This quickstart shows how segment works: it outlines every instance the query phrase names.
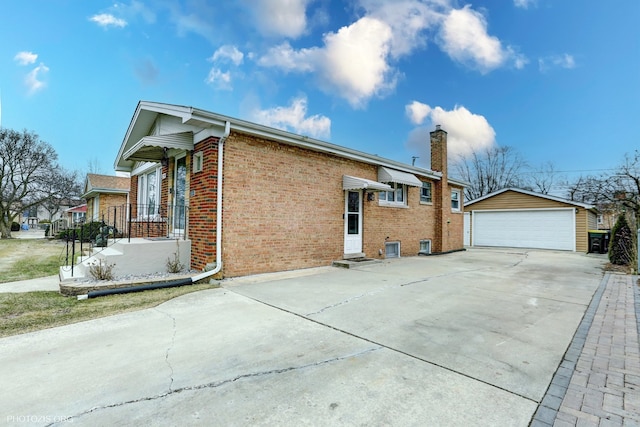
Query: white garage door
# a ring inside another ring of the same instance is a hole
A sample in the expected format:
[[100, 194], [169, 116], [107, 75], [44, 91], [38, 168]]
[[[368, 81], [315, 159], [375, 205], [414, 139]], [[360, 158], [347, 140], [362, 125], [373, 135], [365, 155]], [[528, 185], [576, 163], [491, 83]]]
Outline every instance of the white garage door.
[[472, 232], [473, 246], [492, 246], [571, 250], [575, 250], [575, 212], [573, 208], [567, 209], [547, 209], [500, 211], [473, 211], [472, 218], [473, 223]]

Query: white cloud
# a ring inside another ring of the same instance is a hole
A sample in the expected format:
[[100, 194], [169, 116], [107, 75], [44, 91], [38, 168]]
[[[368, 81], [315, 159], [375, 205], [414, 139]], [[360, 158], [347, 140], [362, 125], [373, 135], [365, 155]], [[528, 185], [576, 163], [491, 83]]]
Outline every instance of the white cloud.
[[324, 60], [319, 64], [323, 67], [320, 72], [323, 83], [328, 84], [349, 102], [353, 107], [361, 107], [373, 96], [395, 87], [396, 81], [392, 68], [387, 61], [392, 33], [390, 27], [385, 23], [376, 19], [364, 17], [347, 27], [343, 27], [336, 33], [326, 34], [325, 39]]
[[127, 25], [127, 21], [123, 19], [117, 18], [114, 15], [106, 13], [101, 13], [103, 14], [98, 14], [93, 16], [89, 18], [89, 20], [96, 23], [100, 26], [106, 28], [111, 26], [123, 28]]
[[262, 66], [279, 68], [287, 72], [291, 71], [304, 72], [313, 72], [319, 60], [319, 54], [322, 49], [316, 48], [294, 50], [288, 41], [269, 49], [266, 54], [258, 59], [258, 64]]
[[212, 85], [214, 88], [222, 90], [232, 90], [232, 80], [230, 72], [223, 72], [217, 68], [212, 68], [209, 73], [205, 81], [208, 84]]
[[396, 83], [394, 70], [387, 62], [391, 37], [391, 28], [385, 23], [376, 19], [365, 17], [346, 27], [342, 27], [337, 33], [327, 33], [324, 38], [324, 47], [295, 50], [286, 42], [272, 49], [257, 62], [261, 65], [280, 68], [286, 71], [309, 72], [316, 72], [324, 90], [335, 93], [344, 98], [354, 107], [362, 107], [373, 96], [394, 88]]
[[417, 101], [412, 101], [410, 104], [406, 105], [405, 110], [408, 116], [413, 124], [418, 125], [424, 122], [425, 118], [430, 114], [432, 110], [430, 106], [426, 104], [421, 103]]
[[[495, 131], [484, 116], [472, 113], [463, 106], [455, 106], [453, 110], [446, 110], [439, 106], [432, 108], [427, 105], [414, 101], [405, 107], [407, 113], [415, 125], [422, 125], [428, 120], [430, 126], [422, 126], [415, 129], [410, 133], [407, 144], [412, 149], [417, 151], [422, 159], [428, 158], [429, 145], [428, 130], [439, 124], [448, 134], [448, 154], [450, 159], [468, 156], [473, 152], [493, 146], [495, 142]], [[429, 114], [422, 114], [427, 110]], [[420, 116], [423, 120], [417, 120]]]
[[27, 65], [35, 63], [38, 57], [38, 55], [31, 52], [26, 51], [22, 51], [15, 55], [14, 60], [20, 65]]
[[566, 54], [554, 55], [538, 59], [539, 67], [540, 72], [546, 72], [553, 68], [557, 68], [572, 69], [576, 67], [575, 59], [572, 55], [564, 53]]
[[48, 73], [49, 68], [42, 63], [27, 74], [24, 81], [30, 95], [33, 94], [42, 89], [47, 85], [42, 79], [44, 74]]
[[[487, 22], [482, 14], [473, 10], [468, 5], [463, 8], [451, 10], [445, 19], [440, 30], [440, 46], [453, 60], [479, 70], [482, 73], [486, 73], [503, 65], [514, 56], [513, 48], [504, 48], [498, 37], [490, 36], [487, 32]], [[516, 63], [522, 65], [521, 59]]]
[[306, 97], [302, 96], [292, 100], [291, 104], [286, 107], [277, 107], [265, 110], [257, 110], [252, 113], [253, 120], [264, 125], [294, 132], [303, 135], [319, 138], [328, 138], [330, 134], [331, 121], [328, 117], [320, 115], [315, 115], [307, 117], [307, 101]]
[[390, 54], [396, 58], [409, 54], [417, 48], [426, 46], [427, 42], [425, 31], [435, 27], [442, 21], [444, 12], [448, 6], [446, 1], [422, 0], [406, 0], [390, 2], [386, 0], [360, 0], [360, 4], [366, 11], [368, 16], [378, 19], [388, 24], [393, 32], [390, 42]]
[[519, 8], [527, 9], [531, 6], [535, 6], [537, 1], [538, 0], [514, 0], [514, 5]]
[[238, 50], [236, 46], [228, 45], [224, 45], [219, 48], [215, 51], [213, 55], [210, 59], [212, 62], [223, 61], [223, 62], [228, 60], [236, 66], [240, 65], [243, 61], [244, 56], [242, 52]]
[[307, 26], [306, 7], [310, 0], [248, 0], [246, 3], [250, 6], [254, 16], [256, 26], [260, 30], [262, 34], [272, 36], [282, 36], [290, 38], [296, 38], [305, 33]]

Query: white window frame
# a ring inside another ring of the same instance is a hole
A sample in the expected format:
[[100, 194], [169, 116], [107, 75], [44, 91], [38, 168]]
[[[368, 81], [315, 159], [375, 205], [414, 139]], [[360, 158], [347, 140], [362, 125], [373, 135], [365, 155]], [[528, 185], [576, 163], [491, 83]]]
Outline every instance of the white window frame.
[[[451, 211], [454, 212], [461, 212], [461, 191], [458, 189], [452, 189], [451, 192]], [[458, 199], [454, 199], [454, 194], [456, 194]], [[457, 203], [457, 206], [454, 206], [454, 203]]]
[[94, 221], [98, 221], [99, 219], [100, 196], [99, 194], [98, 194], [93, 198], [92, 211], [92, 220]]
[[[393, 241], [391, 242], [385, 242], [385, 258], [400, 258], [401, 256], [401, 246], [399, 241]], [[397, 256], [388, 256], [388, 252], [387, 248], [393, 246], [397, 247]]]
[[192, 167], [193, 169], [193, 173], [198, 173], [203, 171], [203, 163], [204, 159], [202, 150], [193, 154], [193, 163]]
[[[388, 183], [388, 185], [392, 187], [392, 191], [383, 191], [379, 193], [379, 205], [384, 206], [407, 207], [407, 185], [398, 183]], [[402, 196], [402, 200], [398, 201], [398, 195]], [[391, 198], [393, 200], [388, 200]]]
[[[420, 203], [427, 204], [432, 204], [432, 192], [433, 188], [431, 182], [422, 182], [422, 186], [420, 189]], [[425, 195], [423, 194], [423, 190], [424, 190], [428, 188], [429, 192], [428, 201]]]
[[603, 214], [598, 214], [597, 217], [597, 223], [598, 225], [602, 225], [604, 222], [604, 218]]
[[[161, 167], [154, 167], [138, 175], [138, 192], [137, 196], [138, 214], [138, 220], [156, 220], [160, 218], [161, 183]], [[151, 195], [155, 196], [155, 204], [152, 209], [149, 209], [151, 199]], [[150, 182], [150, 176], [154, 176], [151, 178], [154, 182]], [[150, 188], [150, 184], [153, 184], [153, 188]]]
[[[420, 239], [419, 254], [431, 254], [431, 246], [432, 248], [431, 240], [429, 239], [422, 239], [421, 241]], [[423, 249], [423, 243], [427, 248], [428, 249]]]

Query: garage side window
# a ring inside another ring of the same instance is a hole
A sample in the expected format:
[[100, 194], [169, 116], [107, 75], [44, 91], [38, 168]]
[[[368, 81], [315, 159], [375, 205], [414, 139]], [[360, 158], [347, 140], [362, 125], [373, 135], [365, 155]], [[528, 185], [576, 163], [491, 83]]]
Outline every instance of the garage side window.
[[454, 212], [460, 212], [461, 210], [461, 194], [460, 190], [455, 189], [451, 191], [451, 210]]

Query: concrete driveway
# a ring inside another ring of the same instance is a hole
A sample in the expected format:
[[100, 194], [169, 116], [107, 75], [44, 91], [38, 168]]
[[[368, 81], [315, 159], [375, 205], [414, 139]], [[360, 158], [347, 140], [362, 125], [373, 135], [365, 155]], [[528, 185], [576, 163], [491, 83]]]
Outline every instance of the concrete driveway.
[[0, 377], [3, 383], [0, 410], [0, 423], [64, 424], [71, 420], [77, 425], [368, 425], [527, 426], [566, 350], [601, 278], [605, 257], [554, 251], [476, 249], [442, 256], [406, 258], [351, 269], [323, 268], [222, 281], [222, 288], [185, 295], [156, 308], [8, 338], [0, 339]]

